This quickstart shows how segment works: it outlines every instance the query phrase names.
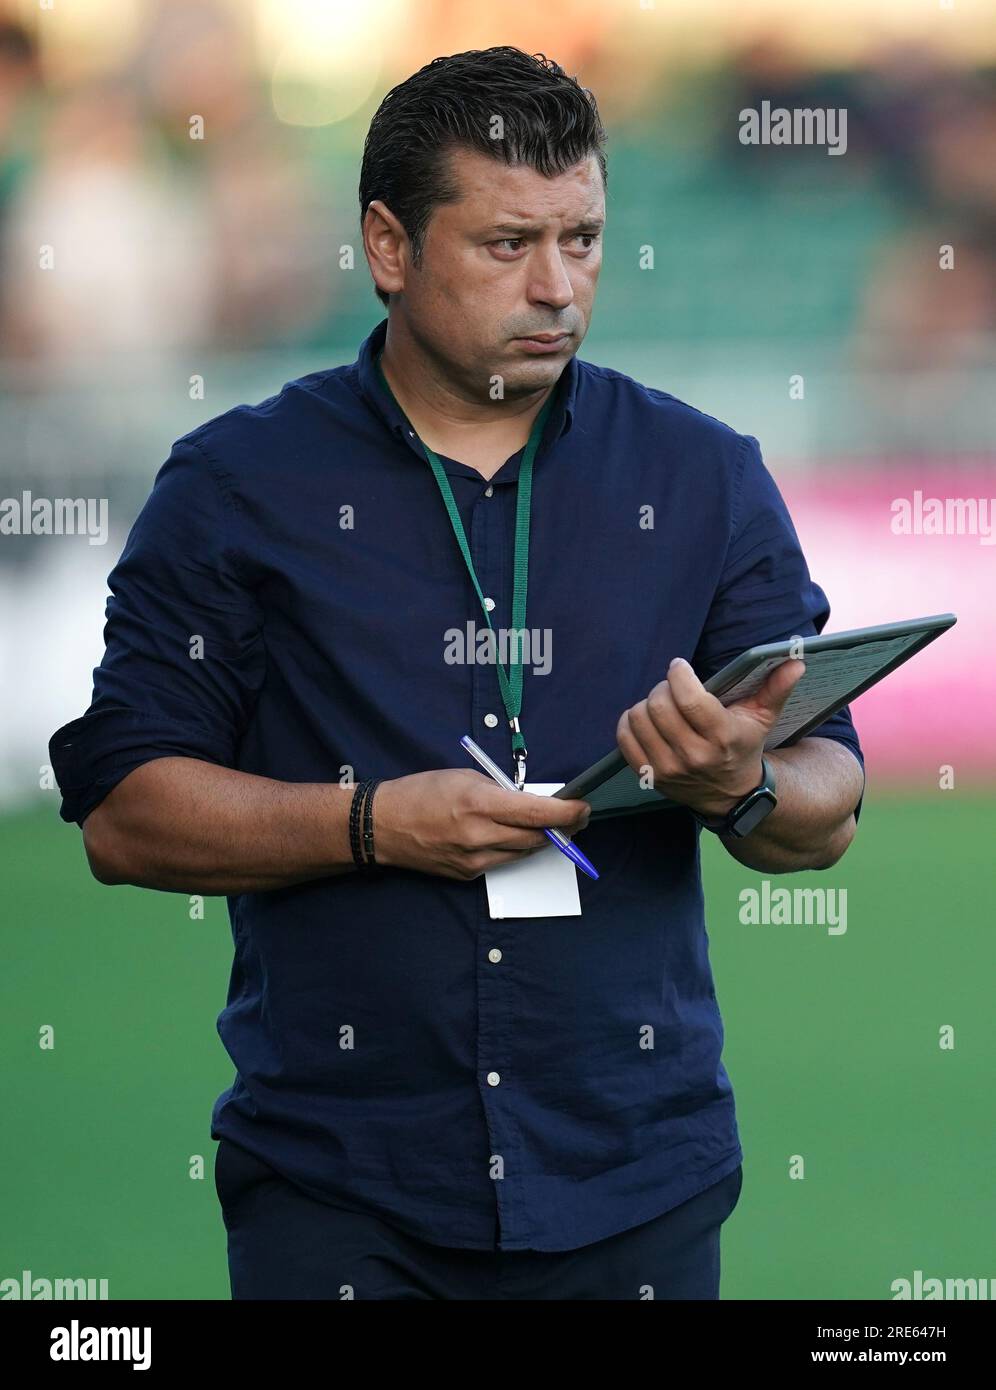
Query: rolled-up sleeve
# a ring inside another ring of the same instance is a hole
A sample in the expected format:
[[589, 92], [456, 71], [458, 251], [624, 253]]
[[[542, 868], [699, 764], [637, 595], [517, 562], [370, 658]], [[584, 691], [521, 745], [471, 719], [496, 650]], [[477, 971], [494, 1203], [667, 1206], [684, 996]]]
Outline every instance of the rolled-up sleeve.
[[119, 560], [109, 576], [103, 659], [95, 670], [92, 700], [87, 712], [56, 730], [49, 742], [50, 760], [62, 795], [61, 818], [79, 825], [123, 777], [143, 763], [164, 756], [186, 756], [230, 767], [255, 704], [265, 671], [262, 615], [246, 574], [246, 563], [235, 533], [237, 517], [226, 476], [198, 444], [188, 438], [177, 442], [156, 476], [152, 490], [130, 532]]
[[[692, 663], [701, 680], [706, 680], [749, 647], [798, 636], [816, 636], [823, 630], [831, 612], [825, 592], [812, 579], [787, 507], [762, 458], [759, 443], [753, 436], [741, 436], [738, 464], [739, 475], [725, 565]], [[864, 756], [848, 705], [810, 731], [809, 736], [833, 739], [848, 748], [865, 773]], [[865, 788], [853, 813], [859, 818]]]

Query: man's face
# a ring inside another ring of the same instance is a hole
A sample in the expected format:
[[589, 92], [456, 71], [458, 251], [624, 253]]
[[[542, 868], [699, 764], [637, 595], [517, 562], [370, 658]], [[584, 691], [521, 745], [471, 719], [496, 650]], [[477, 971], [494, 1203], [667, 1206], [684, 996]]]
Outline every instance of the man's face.
[[[435, 206], [430, 218], [420, 267], [406, 266], [404, 290], [398, 305], [410, 332], [423, 349], [440, 363], [448, 380], [461, 383], [470, 395], [484, 400], [492, 391], [491, 378], [500, 376], [506, 399], [527, 394], [554, 383], [587, 334], [600, 267], [605, 203], [601, 174], [596, 156], [551, 179], [527, 166], [514, 168], [475, 152], [459, 149], [450, 154], [452, 172], [463, 193], [459, 201]], [[543, 347], [525, 340], [536, 334], [563, 334], [554, 344]]]

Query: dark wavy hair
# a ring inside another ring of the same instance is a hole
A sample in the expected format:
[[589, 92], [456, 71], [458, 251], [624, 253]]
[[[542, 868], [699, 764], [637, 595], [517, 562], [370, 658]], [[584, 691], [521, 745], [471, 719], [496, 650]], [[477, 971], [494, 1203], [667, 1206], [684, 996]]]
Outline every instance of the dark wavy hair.
[[[420, 264], [429, 217], [435, 205], [458, 200], [460, 192], [447, 160], [452, 149], [463, 146], [512, 166], [526, 164], [547, 177], [562, 173], [595, 154], [607, 187], [607, 169], [603, 146], [606, 138], [593, 94], [552, 60], [507, 45], [436, 58], [393, 89], [385, 97], [371, 121], [364, 145], [359, 186], [361, 222], [372, 200], [382, 200], [402, 224], [410, 240], [414, 264]], [[494, 116], [502, 117], [503, 138], [491, 138]], [[390, 296], [376, 286], [376, 294], [387, 307]]]

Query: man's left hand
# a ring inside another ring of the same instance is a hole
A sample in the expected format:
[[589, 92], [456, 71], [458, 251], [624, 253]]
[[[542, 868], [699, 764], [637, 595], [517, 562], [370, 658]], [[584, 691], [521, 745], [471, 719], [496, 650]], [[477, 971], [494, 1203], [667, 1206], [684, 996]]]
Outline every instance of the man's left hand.
[[754, 695], [726, 706], [705, 689], [688, 662], [678, 657], [669, 665], [667, 678], [654, 687], [647, 698], [622, 713], [617, 728], [617, 743], [628, 763], [639, 775], [652, 768], [654, 790], [708, 818], [724, 816], [763, 780], [761, 757], [766, 737], [777, 720], [792, 689], [805, 672], [805, 661], [790, 658], [777, 667]]

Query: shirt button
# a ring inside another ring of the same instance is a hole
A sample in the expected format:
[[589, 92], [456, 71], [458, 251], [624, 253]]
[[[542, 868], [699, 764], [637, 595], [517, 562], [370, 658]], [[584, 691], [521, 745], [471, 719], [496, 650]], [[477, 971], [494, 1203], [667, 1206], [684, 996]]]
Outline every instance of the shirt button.
[[484, 722], [487, 727], [492, 728], [496, 727], [499, 721], [497, 716], [493, 713], [489, 713], [484, 716]]
[[484, 496], [489, 497], [493, 496], [493, 485], [489, 484], [487, 488], [484, 491]]
[[502, 953], [500, 949], [496, 948], [492, 948], [488, 954], [488, 958], [491, 963], [499, 963], [502, 958]]
[[500, 1075], [496, 1072], [490, 1072], [487, 1076], [487, 1081], [490, 1086], [495, 1087], [500, 1083]]
[[484, 602], [485, 607], [489, 612], [494, 610], [495, 606], [495, 601], [489, 597], [485, 597]]

